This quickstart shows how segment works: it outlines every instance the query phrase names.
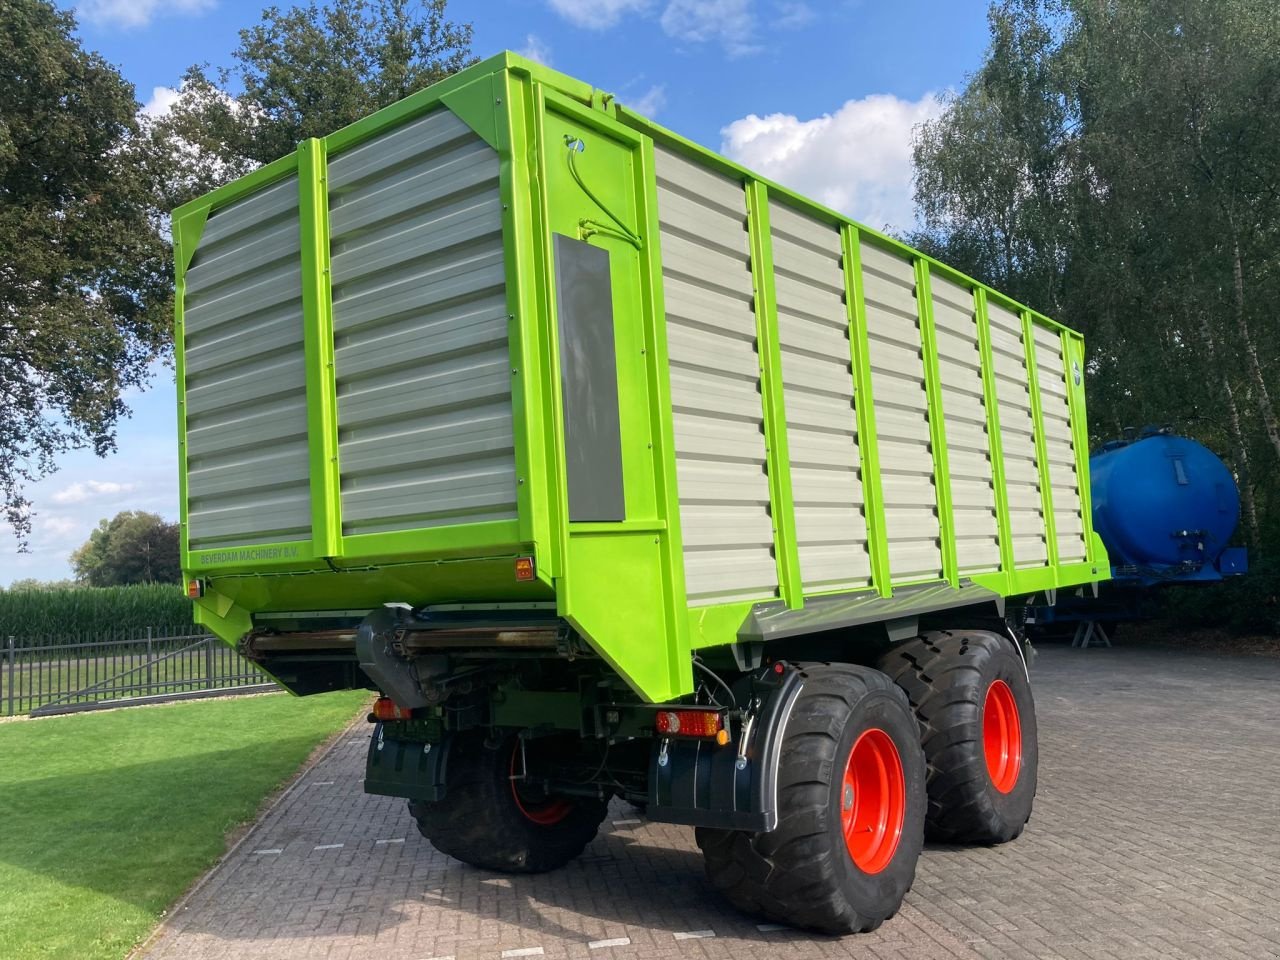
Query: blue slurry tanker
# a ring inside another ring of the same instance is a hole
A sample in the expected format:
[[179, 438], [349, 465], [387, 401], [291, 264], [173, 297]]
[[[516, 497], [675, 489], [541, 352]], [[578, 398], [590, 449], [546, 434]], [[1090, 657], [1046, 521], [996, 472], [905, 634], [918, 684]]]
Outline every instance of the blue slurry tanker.
[[1199, 442], [1174, 433], [1171, 428], [1148, 427], [1107, 443], [1090, 456], [1091, 498], [1094, 528], [1105, 546], [1111, 563], [1111, 580], [1095, 591], [1082, 589], [1076, 597], [1058, 597], [1056, 605], [1027, 608], [1027, 624], [1043, 629], [1058, 624], [1074, 624], [1073, 646], [1109, 645], [1108, 629], [1121, 622], [1148, 617], [1153, 587], [1181, 584], [1210, 583], [1247, 572], [1247, 549], [1229, 545], [1239, 522], [1240, 497], [1233, 475], [1220, 458]]
[[1134, 436], [1108, 443], [1090, 457], [1091, 485], [1094, 525], [1107, 548], [1114, 580], [1148, 586], [1168, 582], [1215, 581], [1248, 569], [1245, 548], [1228, 546], [1239, 521], [1240, 503], [1236, 482], [1228, 468], [1214, 453], [1196, 441], [1164, 430], [1148, 429]]

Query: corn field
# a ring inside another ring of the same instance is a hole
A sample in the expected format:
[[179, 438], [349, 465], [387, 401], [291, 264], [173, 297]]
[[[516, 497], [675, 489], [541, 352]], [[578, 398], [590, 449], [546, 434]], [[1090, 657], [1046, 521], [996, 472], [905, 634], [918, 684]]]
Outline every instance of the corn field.
[[15, 637], [19, 646], [76, 640], [103, 640], [132, 638], [146, 635], [148, 628], [158, 628], [165, 633], [191, 632], [192, 606], [179, 586], [170, 584], [149, 584], [119, 587], [34, 591], [0, 591], [0, 638]]

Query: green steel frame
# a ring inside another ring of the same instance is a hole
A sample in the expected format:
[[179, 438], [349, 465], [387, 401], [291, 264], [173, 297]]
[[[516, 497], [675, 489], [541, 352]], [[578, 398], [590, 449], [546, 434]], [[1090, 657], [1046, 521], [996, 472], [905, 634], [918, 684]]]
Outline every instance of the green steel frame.
[[1048, 567], [1055, 568], [1058, 564], [1058, 548], [1050, 470], [1045, 439], [1042, 399], [1039, 387], [1039, 372], [1032, 320], [1029, 310], [1022, 310], [1021, 321], [1030, 398], [1035, 432], [1035, 448], [1041, 498]]
[[1002, 571], [1012, 571], [1015, 565], [1012, 544], [1012, 535], [1004, 465], [1003, 444], [1000, 424], [986, 291], [979, 287], [975, 292], [975, 317], [978, 328], [980, 359], [982, 365], [983, 395], [997, 517], [997, 532]]
[[860, 452], [860, 470], [872, 573], [872, 585], [881, 597], [888, 598], [892, 596], [891, 574], [889, 565], [888, 544], [874, 407], [866, 310], [863, 292], [863, 277], [861, 263], [861, 242], [858, 228], [852, 224], [843, 224], [840, 229], [846, 290], [845, 296], [850, 325], [851, 362], [854, 378], [855, 411]]
[[804, 605], [797, 543], [786, 415], [783, 396], [783, 382], [769, 208], [768, 188], [757, 180], [746, 185], [747, 205], [758, 354], [760, 358], [761, 389], [764, 400], [764, 424], [775, 556], [777, 561], [780, 597], [793, 609]]
[[942, 543], [942, 577], [955, 588], [959, 586], [958, 563], [943, 404], [943, 397], [935, 328], [929, 264], [918, 258], [915, 262], [917, 308], [923, 355], [931, 446], [933, 455], [937, 500], [937, 510]]
[[[1000, 570], [968, 578], [1002, 595], [1013, 596], [1103, 579], [1106, 555], [1090, 526], [1085, 398], [1072, 373], [1084, 365], [1080, 336], [945, 265], [680, 137], [617, 103], [610, 94], [505, 52], [351, 125], [175, 211], [173, 233], [177, 268], [175, 320], [183, 571], [206, 582], [196, 617], [231, 642], [251, 628], [255, 612], [369, 608], [390, 600], [551, 600], [643, 698], [661, 702], [692, 690], [689, 650], [732, 643], [757, 600], [690, 608], [686, 599], [678, 507], [654, 160], [655, 143], [742, 182], [746, 200], [780, 599], [760, 597], [796, 609], [804, 604], [791, 490], [769, 223], [769, 202], [784, 203], [839, 230], [845, 280], [853, 392], [871, 567], [871, 595], [889, 600], [902, 585], [891, 578], [860, 261], [868, 241], [914, 263], [941, 531], [944, 582], [960, 586], [947, 473], [947, 448], [930, 291], [931, 277], [944, 277], [973, 291], [1001, 553]], [[506, 268], [519, 519], [346, 537], [341, 515], [329, 254], [326, 170], [328, 159], [414, 117], [439, 108], [450, 109], [499, 153]], [[313, 516], [311, 541], [190, 551], [187, 544], [186, 384], [183, 357], [183, 281], [209, 214], [294, 173], [298, 175]], [[628, 519], [620, 523], [569, 523], [567, 509], [551, 237], [587, 220], [582, 193], [566, 185], [558, 159], [565, 136], [590, 137], [601, 146], [589, 153], [594, 188], [635, 227], [633, 239], [596, 232], [591, 241], [609, 249], [615, 282], [615, 315]], [[987, 305], [1000, 302], [1022, 318], [1050, 559], [1042, 568], [1018, 569], [1013, 564]], [[1032, 334], [1037, 324], [1062, 338], [1088, 557], [1084, 564], [1058, 565]], [[516, 583], [512, 559], [528, 554], [536, 559], [536, 581]]]

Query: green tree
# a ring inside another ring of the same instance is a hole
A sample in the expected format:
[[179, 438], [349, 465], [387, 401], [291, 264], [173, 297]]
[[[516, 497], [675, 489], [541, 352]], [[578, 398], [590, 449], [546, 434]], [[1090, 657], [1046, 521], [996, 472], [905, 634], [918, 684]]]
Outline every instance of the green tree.
[[953, 261], [1011, 295], [1037, 304], [1046, 312], [1053, 312], [1061, 301], [1060, 268], [1072, 225], [1068, 214], [1073, 187], [1074, 111], [1070, 99], [1056, 94], [1066, 79], [1057, 56], [1060, 39], [1034, 5], [1012, 3], [993, 7], [989, 15], [992, 41], [981, 67], [962, 92], [951, 97], [943, 117], [922, 126], [915, 142], [916, 203], [926, 232], [911, 239], [927, 248], [942, 250]]
[[109, 520], [102, 519], [85, 544], [72, 553], [70, 561], [79, 581], [87, 586], [101, 587], [160, 582], [177, 582], [181, 580], [179, 537], [179, 525], [150, 512], [124, 511]]
[[[34, 578], [23, 578], [12, 581], [7, 589], [11, 592], [48, 592], [74, 589], [77, 585], [71, 580], [44, 581]], [[0, 588], [1, 593], [4, 588]]]
[[30, 507], [23, 486], [53, 470], [57, 453], [88, 446], [101, 455], [113, 449], [116, 423], [126, 410], [121, 391], [146, 382], [148, 364], [162, 352], [167, 342], [171, 283], [166, 244], [152, 214], [155, 165], [139, 163], [135, 91], [102, 57], [84, 50], [74, 36], [75, 19], [46, 0], [0, 0], [0, 265], [0, 513], [24, 546], [30, 531]]
[[334, 0], [322, 5], [314, 2], [285, 10], [272, 6], [264, 10], [261, 24], [240, 31], [240, 44], [233, 54], [234, 66], [214, 71], [204, 64], [189, 68], [182, 81], [181, 96], [167, 115], [155, 124], [153, 134], [160, 153], [168, 151], [182, 171], [167, 199], [175, 205], [291, 152], [299, 141], [328, 134], [445, 77], [475, 61], [471, 54], [472, 25], [447, 18], [447, 0]]
[[1280, 429], [1275, 421], [1280, 350], [1270, 303], [1280, 288], [1274, 252], [1280, 212], [1280, 29], [1272, 4], [1258, 0], [1222, 0], [1211, 5], [1185, 0], [1003, 0], [991, 8], [992, 44], [981, 67], [939, 120], [925, 127], [916, 143], [917, 196], [925, 229], [916, 239], [933, 252], [1085, 332], [1090, 344], [1090, 420], [1097, 439], [1116, 435], [1123, 426], [1169, 421], [1229, 456], [1235, 465], [1255, 548], [1280, 537]]

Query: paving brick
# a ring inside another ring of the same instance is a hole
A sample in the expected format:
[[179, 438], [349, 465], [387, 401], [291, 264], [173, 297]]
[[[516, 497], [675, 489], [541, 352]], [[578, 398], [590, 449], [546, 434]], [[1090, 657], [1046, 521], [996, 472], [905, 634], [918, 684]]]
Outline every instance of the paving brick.
[[[1001, 848], [927, 847], [900, 915], [870, 935], [832, 939], [792, 930], [764, 931], [720, 901], [705, 881], [691, 830], [664, 824], [611, 822], [636, 819], [630, 808], [618, 803], [582, 859], [555, 873], [533, 877], [507, 877], [463, 866], [437, 852], [419, 836], [400, 801], [363, 795], [360, 784], [367, 731], [342, 739], [167, 924], [145, 956], [149, 960], [416, 960], [453, 955], [458, 960], [500, 960], [502, 951], [542, 946], [545, 958], [693, 960], [805, 960], [862, 957], [896, 960], [1216, 958], [1280, 958], [1280, 739], [1280, 661], [1141, 649], [1079, 650], [1046, 646], [1036, 666], [1035, 685], [1041, 743], [1040, 787], [1034, 816], [1022, 838]], [[629, 937], [627, 946], [588, 949], [588, 942]], [[675, 939], [674, 933], [714, 929], [715, 938]]]

